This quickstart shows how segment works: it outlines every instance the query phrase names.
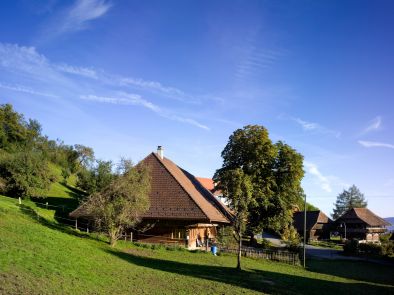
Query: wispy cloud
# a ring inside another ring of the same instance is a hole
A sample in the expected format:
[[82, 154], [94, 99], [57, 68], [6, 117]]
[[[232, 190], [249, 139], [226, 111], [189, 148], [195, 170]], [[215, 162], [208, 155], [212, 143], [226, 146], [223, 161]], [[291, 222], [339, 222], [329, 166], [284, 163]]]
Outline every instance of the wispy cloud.
[[105, 15], [112, 6], [107, 1], [101, 0], [77, 0], [71, 7], [64, 12], [63, 18], [58, 21], [58, 26], [55, 30], [56, 35], [57, 34], [76, 31], [85, 29], [90, 21], [97, 19]]
[[238, 48], [239, 61], [236, 66], [235, 75], [238, 80], [243, 80], [256, 74], [270, 67], [278, 61], [278, 59], [285, 55], [285, 51], [284, 50], [268, 48], [262, 46], [257, 42], [258, 38], [259, 29], [258, 28], [251, 31], [246, 37]]
[[292, 117], [291, 119], [295, 122], [299, 124], [305, 131], [309, 131], [314, 132], [321, 134], [331, 135], [337, 138], [339, 138], [341, 134], [339, 131], [333, 130], [320, 125], [319, 123], [305, 121], [299, 118], [296, 118]]
[[394, 149], [394, 144], [384, 143], [380, 142], [366, 141], [359, 140], [358, 143], [363, 146], [367, 148], [371, 148], [378, 147]]
[[332, 189], [331, 184], [329, 178], [323, 175], [319, 170], [317, 165], [313, 163], [305, 161], [304, 164], [307, 169], [307, 172], [314, 176], [318, 181], [322, 189], [327, 192], [332, 192]]
[[206, 126], [193, 119], [180, 116], [175, 114], [171, 114], [171, 113], [148, 101], [144, 99], [138, 94], [120, 93], [121, 97], [105, 97], [93, 95], [81, 95], [80, 98], [84, 100], [95, 101], [95, 102], [115, 104], [124, 105], [136, 105], [144, 107], [165, 118], [176, 121], [189, 124], [200, 128], [206, 130], [211, 130]]
[[362, 134], [365, 134], [372, 131], [379, 130], [381, 127], [382, 122], [382, 118], [379, 116], [377, 116], [377, 117], [370, 121], [367, 127], [363, 130]]
[[[101, 70], [96, 70], [92, 68], [75, 66], [64, 63], [54, 63], [41, 54], [33, 47], [26, 47], [13, 44], [8, 44], [0, 43], [0, 79], [7, 82], [0, 84], [0, 88], [60, 99], [63, 95], [63, 100], [72, 103], [72, 98], [81, 98], [87, 100], [93, 100], [104, 103], [121, 104], [141, 106], [149, 109], [158, 115], [164, 118], [197, 127], [202, 129], [209, 130], [209, 127], [186, 115], [184, 110], [180, 116], [177, 104], [171, 104], [171, 109], [167, 107], [165, 108], [146, 100], [139, 94], [129, 94], [126, 87], [123, 85], [132, 84], [136, 88], [156, 93], [155, 98], [162, 96], [183, 95], [183, 92], [174, 87], [165, 86], [159, 82], [147, 81], [135, 78], [123, 78], [116, 75], [108, 74]], [[81, 93], [103, 93], [119, 93], [119, 97], [111, 97], [88, 95], [81, 95]], [[10, 80], [17, 80], [19, 84], [9, 83]], [[52, 90], [56, 95], [47, 92]]]
[[95, 70], [89, 68], [79, 67], [69, 65], [65, 64], [60, 64], [55, 66], [59, 71], [64, 72], [70, 74], [77, 75], [94, 79], [96, 79], [98, 78], [97, 74]]
[[15, 86], [4, 84], [0, 82], [0, 88], [1, 88], [13, 91], [26, 93], [35, 95], [47, 97], [57, 98], [60, 97], [49, 93], [40, 92], [35, 90], [31, 88], [20, 85], [13, 85]]

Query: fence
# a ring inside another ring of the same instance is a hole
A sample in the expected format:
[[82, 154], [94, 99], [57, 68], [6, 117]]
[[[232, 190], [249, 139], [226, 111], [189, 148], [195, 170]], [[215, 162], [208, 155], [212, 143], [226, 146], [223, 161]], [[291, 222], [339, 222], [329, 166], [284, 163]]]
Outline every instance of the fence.
[[[275, 261], [281, 262], [293, 265], [300, 265], [300, 257], [299, 253], [291, 252], [283, 250], [261, 249], [254, 248], [250, 247], [243, 247], [241, 251], [242, 256], [248, 257], [265, 259]], [[233, 248], [221, 247], [219, 251], [226, 253], [238, 254], [238, 249]]]

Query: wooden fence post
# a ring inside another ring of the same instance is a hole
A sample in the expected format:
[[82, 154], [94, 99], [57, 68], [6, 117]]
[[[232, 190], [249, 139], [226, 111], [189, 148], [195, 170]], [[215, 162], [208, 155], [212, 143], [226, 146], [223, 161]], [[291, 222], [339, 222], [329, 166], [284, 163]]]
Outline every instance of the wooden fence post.
[[75, 229], [78, 230], [78, 226], [77, 219], [75, 219]]
[[130, 241], [133, 242], [133, 232], [130, 232]]

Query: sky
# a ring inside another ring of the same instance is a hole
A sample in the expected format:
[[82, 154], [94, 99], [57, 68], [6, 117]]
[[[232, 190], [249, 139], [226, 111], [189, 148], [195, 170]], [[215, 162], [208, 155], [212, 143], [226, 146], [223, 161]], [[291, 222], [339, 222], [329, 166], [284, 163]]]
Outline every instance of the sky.
[[371, 1], [358, 0], [324, 1], [170, 1], [94, 0], [63, 1], [49, 0], [0, 1], [0, 104], [11, 103], [17, 111], [40, 122], [44, 133], [51, 139], [59, 138], [67, 144], [83, 144], [93, 148], [97, 158], [116, 161], [121, 157], [131, 158], [136, 163], [162, 144], [165, 156], [196, 176], [211, 177], [222, 164], [221, 153], [233, 131], [249, 124], [258, 124], [267, 128], [273, 141], [282, 140], [303, 155], [305, 175], [302, 184], [308, 201], [330, 215], [337, 195], [354, 184], [363, 192], [371, 210], [382, 217], [394, 216], [394, 20], [394, 2], [389, 0]]

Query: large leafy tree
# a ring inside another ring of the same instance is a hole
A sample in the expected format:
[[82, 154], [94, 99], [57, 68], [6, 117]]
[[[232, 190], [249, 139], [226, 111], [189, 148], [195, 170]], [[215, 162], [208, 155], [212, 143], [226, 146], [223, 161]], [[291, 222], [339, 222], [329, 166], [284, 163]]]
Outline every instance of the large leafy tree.
[[254, 125], [249, 125], [237, 130], [230, 137], [228, 142], [222, 153], [223, 163], [222, 167], [216, 171], [214, 178], [215, 182], [221, 184], [226, 171], [241, 169], [245, 175], [249, 177], [251, 183], [252, 189], [253, 202], [250, 202], [248, 208], [248, 222], [247, 229], [252, 236], [264, 228], [269, 228], [283, 234], [291, 227], [292, 219], [292, 211], [294, 207], [302, 205], [302, 197], [303, 191], [301, 187], [301, 180], [304, 174], [303, 167], [303, 157], [288, 145], [282, 142], [273, 143], [269, 137], [268, 130], [262, 126]]
[[354, 208], [366, 208], [367, 206], [367, 201], [366, 201], [364, 196], [358, 188], [354, 185], [353, 185], [347, 190], [345, 190], [337, 196], [336, 204], [335, 202], [332, 217], [335, 219], [339, 218], [342, 215], [348, 210]]
[[148, 169], [142, 165], [134, 166], [128, 161], [122, 161], [122, 166], [108, 185], [101, 190], [91, 194], [83, 206], [86, 208], [88, 214], [93, 217], [98, 228], [106, 232], [109, 236], [111, 246], [114, 246], [122, 233], [128, 228], [135, 226], [140, 220], [142, 214], [148, 210], [150, 205], [149, 199], [150, 183], [150, 178]]

